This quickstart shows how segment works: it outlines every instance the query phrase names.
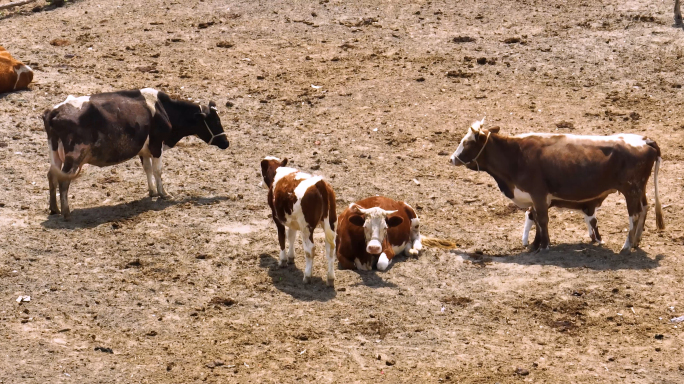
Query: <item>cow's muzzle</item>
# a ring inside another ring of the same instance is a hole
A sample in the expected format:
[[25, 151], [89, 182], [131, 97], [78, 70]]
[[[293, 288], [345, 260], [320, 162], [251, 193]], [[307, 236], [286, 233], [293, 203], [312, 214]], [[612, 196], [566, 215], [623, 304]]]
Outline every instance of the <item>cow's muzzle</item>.
[[377, 255], [381, 254], [382, 250], [382, 246], [380, 242], [378, 240], [372, 239], [367, 245], [366, 252], [372, 255]]

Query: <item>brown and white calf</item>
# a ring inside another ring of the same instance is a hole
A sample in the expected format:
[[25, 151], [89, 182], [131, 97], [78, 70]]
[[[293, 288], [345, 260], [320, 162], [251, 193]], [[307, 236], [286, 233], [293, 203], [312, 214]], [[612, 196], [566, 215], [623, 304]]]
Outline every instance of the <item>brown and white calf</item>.
[[646, 186], [653, 169], [654, 176], [656, 211], [656, 222], [658, 229], [665, 229], [658, 191], [658, 173], [661, 161], [661, 153], [657, 143], [643, 136], [631, 134], [620, 134], [609, 136], [587, 136], [533, 133], [514, 136], [499, 135], [499, 128], [482, 129], [483, 120], [473, 124], [450, 159], [453, 165], [465, 165], [468, 169], [485, 171], [494, 178], [502, 192], [520, 207], [534, 209], [538, 233], [532, 249], [549, 249], [548, 208], [554, 204], [579, 203], [603, 200], [608, 195], [617, 191], [625, 196], [629, 217], [630, 229], [622, 251], [627, 252], [639, 246], [648, 209]]
[[84, 164], [92, 164], [100, 167], [118, 164], [139, 155], [147, 177], [150, 196], [170, 197], [163, 188], [161, 176], [161, 158], [163, 146], [172, 148], [184, 137], [193, 135], [224, 150], [229, 146], [214, 104], [210, 102], [208, 106], [171, 98], [166, 94], [150, 88], [138, 90], [122, 91], [80, 97], [68, 96], [65, 101], [44, 112], [43, 118], [48, 140], [50, 167], [48, 174], [50, 193], [50, 214], [60, 213], [56, 198], [56, 190], [59, 186], [62, 214], [66, 220], [71, 216], [67, 197], [70, 181], [78, 177]]
[[[328, 267], [326, 284], [330, 286], [334, 285], [335, 274], [334, 269], [335, 225], [337, 220], [335, 194], [331, 186], [320, 176], [314, 176], [286, 166], [289, 159], [281, 160], [275, 157], [268, 156], [261, 161], [261, 170], [265, 187], [268, 187], [268, 203], [272, 211], [272, 217], [277, 228], [280, 248], [279, 265], [284, 267], [288, 262], [294, 262], [294, 244], [296, 239], [297, 231], [301, 231], [301, 237], [306, 257], [306, 263], [303, 281], [308, 284], [311, 280], [315, 247], [313, 237], [314, 229], [320, 225], [325, 231], [325, 248]], [[289, 251], [285, 253], [286, 237], [289, 244]]]
[[[599, 233], [596, 215], [596, 209], [601, 206], [602, 202], [605, 200], [605, 196], [600, 198], [583, 202], [576, 202], [556, 200], [552, 201], [549, 207], [555, 207], [581, 211], [584, 215], [584, 219], [587, 226], [588, 234], [592, 242], [596, 242], [600, 244], [604, 244], [601, 236]], [[524, 246], [528, 246], [529, 242], [528, 241], [529, 233], [535, 221], [535, 215], [534, 208], [530, 207], [525, 213], [525, 225], [523, 230], [522, 241]], [[537, 225], [536, 229], [535, 240], [539, 235], [540, 229]]]
[[403, 252], [412, 255], [417, 255], [422, 248], [419, 226], [420, 222], [413, 208], [404, 202], [396, 201], [386, 197], [377, 196], [361, 200], [351, 204], [339, 217], [338, 224], [336, 247], [337, 258], [341, 268], [350, 269], [371, 270], [374, 265], [379, 270], [386, 270], [394, 257]]
[[12, 57], [12, 56], [4, 47], [0, 46], [0, 93], [10, 92], [27, 88], [33, 79], [33, 72], [31, 68]]

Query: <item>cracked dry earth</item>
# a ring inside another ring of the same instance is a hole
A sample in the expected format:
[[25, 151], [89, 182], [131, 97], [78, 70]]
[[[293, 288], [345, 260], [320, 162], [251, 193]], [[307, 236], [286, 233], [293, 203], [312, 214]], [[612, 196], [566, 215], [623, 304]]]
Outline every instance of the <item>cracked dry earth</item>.
[[[684, 135], [682, 83], [684, 30], [672, 27], [671, 1], [622, 0], [572, 1], [344, 1], [80, 0], [32, 13], [34, 4], [4, 12], [0, 24], [1, 43], [16, 57], [35, 68], [35, 82], [29, 90], [0, 96], [0, 383], [281, 383], [580, 382], [679, 383], [684, 381], [683, 328], [669, 320], [684, 314], [683, 219]], [[471, 122], [484, 116], [505, 133], [566, 132], [581, 134], [641, 133], [655, 139], [662, 149], [661, 188], [667, 231], [657, 232], [651, 207], [641, 248], [628, 256], [618, 255], [628, 224], [623, 198], [612, 194], [597, 213], [605, 246], [590, 245], [580, 213], [553, 209], [551, 219], [552, 251], [529, 255], [520, 243], [524, 213], [510, 205], [489, 176], [446, 163]], [[71, 188], [72, 222], [48, 214], [47, 151], [40, 113], [68, 96], [150, 86], [181, 97], [216, 102], [231, 145], [225, 152], [190, 137], [164, 155], [164, 180], [173, 200], [148, 199], [144, 173], [137, 159], [109, 168], [88, 167]], [[377, 193], [405, 201], [417, 208], [424, 235], [457, 243], [457, 249], [428, 248], [417, 258], [400, 257], [386, 273], [338, 271], [335, 288], [325, 287], [322, 233], [318, 233], [313, 284], [301, 284], [304, 257], [298, 244], [296, 264], [279, 270], [276, 232], [260, 182], [258, 161], [265, 155], [289, 157], [296, 167], [327, 177], [338, 194], [338, 211], [351, 202]], [[28, 295], [31, 301], [16, 303], [16, 297]]]

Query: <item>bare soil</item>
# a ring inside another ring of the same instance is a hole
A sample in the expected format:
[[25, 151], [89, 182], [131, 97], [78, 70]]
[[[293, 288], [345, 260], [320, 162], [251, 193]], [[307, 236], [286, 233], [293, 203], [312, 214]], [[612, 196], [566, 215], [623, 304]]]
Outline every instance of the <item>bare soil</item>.
[[[0, 378], [1, 383], [214, 383], [517, 382], [596, 382], [679, 383], [684, 381], [684, 332], [670, 319], [684, 314], [683, 220], [684, 130], [682, 103], [683, 30], [673, 27], [672, 3], [641, 0], [357, 1], [80, 0], [32, 13], [33, 4], [3, 13], [0, 25], [1, 42], [14, 56], [35, 68], [35, 82], [28, 91], [0, 95]], [[597, 214], [605, 246], [590, 245], [580, 213], [554, 209], [551, 218], [552, 251], [529, 255], [521, 244], [523, 212], [511, 206], [488, 175], [448, 165], [448, 158], [472, 121], [485, 117], [505, 133], [568, 132], [582, 134], [641, 133], [655, 139], [662, 149], [661, 187], [667, 230], [658, 234], [651, 208], [641, 249], [627, 256], [618, 255], [629, 225], [622, 197], [612, 195]], [[149, 86], [204, 103], [215, 99], [231, 144], [225, 152], [190, 137], [164, 155], [164, 180], [173, 200], [149, 199], [143, 170], [136, 159], [107, 169], [91, 167], [71, 187], [72, 222], [48, 214], [47, 151], [40, 113], [68, 96]], [[304, 257], [298, 244], [296, 265], [279, 270], [277, 239], [260, 183], [258, 162], [265, 154], [290, 158], [297, 167], [328, 177], [338, 195], [338, 211], [348, 203], [377, 193], [405, 201], [417, 208], [424, 235], [456, 242], [457, 250], [428, 248], [417, 258], [400, 257], [386, 273], [338, 271], [335, 289], [324, 286], [323, 235], [319, 234], [313, 284], [302, 285]], [[15, 302], [26, 294], [30, 302]]]

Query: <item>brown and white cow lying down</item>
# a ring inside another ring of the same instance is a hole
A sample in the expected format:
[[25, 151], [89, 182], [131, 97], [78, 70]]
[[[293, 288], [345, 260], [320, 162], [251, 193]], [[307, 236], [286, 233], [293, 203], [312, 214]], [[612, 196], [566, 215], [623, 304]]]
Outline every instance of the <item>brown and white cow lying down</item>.
[[30, 67], [13, 58], [9, 52], [4, 47], [0, 46], [0, 93], [10, 92], [27, 88], [33, 79], [33, 72]]
[[386, 270], [394, 256], [403, 252], [412, 255], [417, 255], [422, 248], [419, 226], [419, 220], [414, 210], [408, 204], [377, 195], [351, 204], [339, 217], [336, 244], [336, 254], [341, 268], [349, 269], [370, 270], [376, 265], [378, 270]]
[[533, 133], [514, 136], [499, 135], [499, 128], [481, 129], [484, 120], [473, 124], [450, 159], [453, 165], [463, 165], [472, 170], [483, 170], [493, 177], [504, 194], [522, 208], [533, 207], [538, 233], [532, 249], [549, 249], [548, 208], [555, 203], [600, 201], [610, 194], [617, 191], [625, 196], [629, 217], [630, 229], [622, 251], [627, 252], [639, 245], [642, 235], [648, 207], [646, 195], [646, 186], [654, 165], [654, 177], [656, 208], [656, 221], [658, 229], [665, 229], [658, 191], [658, 173], [661, 160], [661, 153], [657, 143], [643, 136], [631, 134], [620, 134], [609, 136], [587, 136]]
[[[581, 202], [577, 202], [557, 200], [553, 200], [549, 206], [549, 207], [555, 207], [582, 211], [584, 215], [584, 219], [587, 226], [588, 234], [592, 242], [596, 242], [600, 244], [604, 244], [598, 230], [597, 219], [595, 213], [597, 208], [600, 207], [605, 198], [606, 197], [600, 197], [597, 199]], [[530, 207], [525, 213], [525, 224], [522, 237], [523, 246], [528, 246], [528, 236], [533, 224], [535, 223], [535, 215], [534, 208]], [[539, 228], [537, 225], [536, 229], [535, 240], [539, 238]]]
[[[306, 257], [306, 263], [303, 281], [308, 284], [311, 280], [315, 247], [313, 236], [314, 229], [320, 225], [325, 231], [325, 247], [328, 267], [326, 284], [330, 286], [334, 285], [335, 274], [334, 269], [335, 225], [337, 220], [335, 194], [331, 186], [321, 176], [314, 176], [286, 166], [289, 159], [281, 160], [275, 157], [268, 156], [261, 161], [261, 170], [265, 187], [268, 187], [268, 203], [272, 211], [272, 218], [277, 227], [280, 249], [279, 266], [285, 266], [287, 262], [294, 262], [294, 244], [296, 239], [297, 231], [301, 231], [301, 237]], [[286, 235], [289, 243], [289, 251], [285, 253]]]
[[60, 213], [56, 199], [56, 188], [59, 186], [62, 214], [66, 220], [71, 216], [67, 197], [70, 181], [76, 178], [85, 164], [92, 164], [100, 167], [118, 164], [139, 155], [147, 177], [150, 196], [170, 197], [163, 188], [161, 177], [163, 145], [172, 149], [183, 137], [194, 135], [208, 143], [224, 149], [229, 146], [213, 101], [207, 107], [181, 100], [173, 100], [166, 94], [150, 88], [138, 90], [122, 91], [78, 97], [69, 96], [65, 101], [44, 112], [43, 118], [48, 140], [50, 167], [48, 178], [50, 190], [50, 214]]

